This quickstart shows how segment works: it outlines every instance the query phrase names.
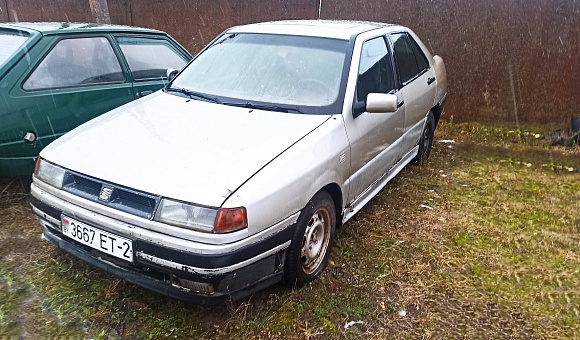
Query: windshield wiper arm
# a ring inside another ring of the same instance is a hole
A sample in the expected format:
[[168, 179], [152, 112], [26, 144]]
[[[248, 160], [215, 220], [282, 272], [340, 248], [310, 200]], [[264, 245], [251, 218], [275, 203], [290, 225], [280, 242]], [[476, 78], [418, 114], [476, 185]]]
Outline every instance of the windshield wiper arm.
[[167, 87], [166, 91], [176, 92], [184, 94], [188, 96], [193, 99], [198, 98], [204, 99], [216, 103], [231, 106], [263, 110], [269, 111], [288, 112], [293, 112], [304, 113], [295, 105], [283, 106], [279, 105], [267, 104], [258, 104], [252, 103], [248, 101], [244, 102], [223, 102], [219, 99], [217, 97], [193, 91], [185, 88], [173, 87]]
[[193, 91], [183, 88], [174, 87], [170, 87], [165, 90], [167, 91], [178, 92], [184, 94], [188, 96], [192, 99], [199, 98], [203, 99], [208, 100], [215, 103], [222, 104], [222, 102], [216, 97], [209, 95]]
[[288, 107], [276, 105], [268, 104], [256, 104], [249, 102], [236, 103], [234, 102], [224, 102], [223, 105], [255, 109], [271, 111], [287, 112], [294, 111], [300, 113], [304, 113], [296, 106], [292, 106]]

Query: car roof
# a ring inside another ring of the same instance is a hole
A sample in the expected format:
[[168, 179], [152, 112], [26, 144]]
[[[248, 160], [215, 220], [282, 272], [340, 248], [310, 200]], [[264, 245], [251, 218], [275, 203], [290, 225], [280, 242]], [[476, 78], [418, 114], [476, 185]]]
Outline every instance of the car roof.
[[129, 32], [152, 33], [161, 33], [161, 31], [143, 28], [127, 26], [106, 24], [86, 23], [51, 22], [18, 22], [16, 23], [1, 23], [0, 28], [8, 28], [27, 31], [31, 33], [34, 32], [38, 32], [44, 35], [59, 34], [73, 34], [83, 32]]
[[286, 21], [279, 21], [267, 22], [238, 26], [226, 31], [229, 33], [261, 33], [308, 36], [315, 36], [339, 39], [348, 40], [353, 36], [371, 30], [387, 27], [398, 27], [391, 24], [374, 22], [358, 21], [314, 20], [290, 20]]

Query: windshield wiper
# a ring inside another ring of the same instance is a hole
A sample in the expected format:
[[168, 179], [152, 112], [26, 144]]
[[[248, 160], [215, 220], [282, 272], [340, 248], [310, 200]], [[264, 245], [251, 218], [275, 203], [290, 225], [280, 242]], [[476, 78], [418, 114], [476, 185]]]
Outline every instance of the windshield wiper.
[[189, 90], [190, 89], [175, 87], [169, 87], [164, 90], [167, 92], [176, 92], [184, 94], [192, 99], [199, 98], [207, 100], [216, 103], [231, 106], [263, 110], [270, 111], [287, 112], [287, 113], [291, 112], [304, 113], [296, 105], [283, 106], [268, 104], [257, 104], [249, 102], [223, 102], [219, 99], [217, 97]]
[[268, 104], [256, 104], [249, 102], [235, 103], [237, 102], [224, 102], [223, 105], [255, 109], [270, 111], [287, 112], [293, 112], [304, 113], [296, 106], [290, 106], [290, 107]]
[[184, 94], [188, 96], [192, 99], [199, 98], [207, 100], [215, 103], [222, 104], [222, 102], [216, 97], [209, 95], [193, 91], [184, 88], [172, 87], [168, 87], [170, 88], [166, 88], [166, 91], [176, 92]]

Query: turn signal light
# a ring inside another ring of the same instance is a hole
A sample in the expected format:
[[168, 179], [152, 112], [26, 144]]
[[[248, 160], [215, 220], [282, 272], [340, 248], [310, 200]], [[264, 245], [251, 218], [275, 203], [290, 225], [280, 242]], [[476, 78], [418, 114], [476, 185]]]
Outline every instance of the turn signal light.
[[216, 220], [214, 230], [215, 233], [225, 233], [234, 231], [242, 229], [248, 227], [246, 207], [240, 207], [238, 208], [223, 208], [219, 210]]
[[41, 158], [39, 157], [41, 156], [39, 156], [36, 161], [36, 162], [34, 170], [35, 175]]

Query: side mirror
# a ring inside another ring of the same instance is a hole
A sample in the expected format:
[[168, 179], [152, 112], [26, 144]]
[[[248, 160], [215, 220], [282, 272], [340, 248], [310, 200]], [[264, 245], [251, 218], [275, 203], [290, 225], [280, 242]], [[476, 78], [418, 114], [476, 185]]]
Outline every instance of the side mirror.
[[171, 82], [176, 76], [180, 71], [178, 69], [172, 68], [168, 68], [170, 69], [167, 69], [166, 73], [168, 81]]
[[372, 113], [388, 113], [397, 111], [398, 107], [397, 103], [399, 98], [394, 94], [369, 93], [367, 97], [366, 106], [366, 111]]

